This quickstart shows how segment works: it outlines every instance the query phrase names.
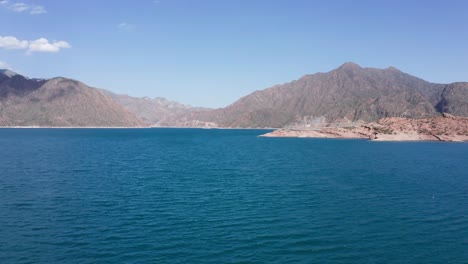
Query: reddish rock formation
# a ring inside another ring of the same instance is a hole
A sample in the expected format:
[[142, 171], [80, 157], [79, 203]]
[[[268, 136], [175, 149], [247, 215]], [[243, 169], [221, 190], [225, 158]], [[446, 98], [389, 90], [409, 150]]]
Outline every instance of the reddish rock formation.
[[420, 119], [399, 118], [395, 117], [381, 119], [376, 122], [367, 123], [357, 127], [341, 128], [331, 128], [327, 127], [316, 129], [281, 129], [262, 135], [266, 137], [305, 137], [328, 138], [358, 138], [385, 141], [416, 141], [420, 140], [443, 141], [468, 141], [468, 118], [464, 117], [459, 117], [444, 113], [440, 116]]

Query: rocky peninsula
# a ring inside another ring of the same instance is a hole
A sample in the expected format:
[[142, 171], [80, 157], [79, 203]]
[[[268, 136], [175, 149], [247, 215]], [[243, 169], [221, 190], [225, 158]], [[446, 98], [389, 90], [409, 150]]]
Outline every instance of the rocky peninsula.
[[366, 139], [380, 141], [452, 141], [457, 142], [468, 141], [468, 118], [455, 116], [445, 113], [440, 116], [420, 119], [413, 119], [394, 117], [380, 119], [376, 122], [367, 123], [354, 127], [329, 127], [302, 129], [292, 128], [279, 129], [261, 136], [265, 137], [299, 137], [322, 138], [347, 138]]

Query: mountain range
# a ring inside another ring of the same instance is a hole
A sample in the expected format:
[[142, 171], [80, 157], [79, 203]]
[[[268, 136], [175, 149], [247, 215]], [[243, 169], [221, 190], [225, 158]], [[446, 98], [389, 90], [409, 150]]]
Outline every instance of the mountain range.
[[364, 68], [354, 63], [347, 63], [329, 72], [306, 75], [294, 81], [254, 92], [241, 98], [225, 108], [215, 109], [193, 107], [161, 98], [140, 98], [116, 94], [106, 90], [93, 88], [78, 81], [60, 77], [49, 79], [31, 79], [7, 70], [0, 70], [0, 126], [121, 127], [139, 127], [144, 126], [167, 127], [218, 127], [261, 128], [343, 126], [354, 126], [388, 117], [423, 118], [438, 116], [442, 113], [449, 113], [456, 116], [468, 116], [468, 82], [461, 82], [446, 84], [431, 83], [403, 72], [393, 67], [384, 69]]

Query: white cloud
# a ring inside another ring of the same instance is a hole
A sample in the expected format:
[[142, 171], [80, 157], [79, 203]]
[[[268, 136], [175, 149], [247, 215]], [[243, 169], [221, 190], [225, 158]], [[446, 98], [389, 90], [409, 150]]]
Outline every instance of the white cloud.
[[28, 48], [28, 41], [22, 41], [17, 39], [17, 38], [10, 36], [8, 36], [4, 37], [0, 36], [0, 48], [9, 49], [24, 49]]
[[13, 4], [9, 7], [12, 11], [20, 13], [21, 12], [23, 12], [31, 8], [30, 7], [30, 6], [24, 3], [16, 3], [14, 4]]
[[53, 41], [51, 42], [45, 38], [40, 38], [36, 40], [30, 41], [24, 40], [20, 40], [15, 37], [11, 36], [6, 36], [4, 37], [0, 36], [0, 48], [9, 49], [26, 49], [28, 54], [35, 52], [47, 52], [51, 53], [60, 51], [62, 49], [67, 48], [71, 48], [71, 46], [68, 42], [64, 41]]
[[57, 41], [49, 42], [47, 39], [43, 38], [39, 38], [39, 39], [32, 41], [30, 41], [28, 51], [29, 53], [34, 52], [57, 52], [64, 48], [71, 48], [70, 44], [64, 41]]
[[118, 23], [117, 28], [120, 30], [124, 31], [128, 31], [128, 32], [133, 30], [135, 27], [134, 25], [126, 23], [127, 22], [123, 22], [119, 24]]
[[26, 12], [24, 13], [28, 13], [32, 15], [42, 14], [47, 13], [47, 11], [44, 6], [29, 4], [21, 2], [11, 3], [7, 0], [0, 0], [0, 5], [4, 6], [10, 10], [14, 12], [21, 13]]
[[30, 14], [34, 15], [37, 14], [42, 14], [47, 13], [46, 9], [42, 6], [33, 6], [35, 7], [31, 8]]

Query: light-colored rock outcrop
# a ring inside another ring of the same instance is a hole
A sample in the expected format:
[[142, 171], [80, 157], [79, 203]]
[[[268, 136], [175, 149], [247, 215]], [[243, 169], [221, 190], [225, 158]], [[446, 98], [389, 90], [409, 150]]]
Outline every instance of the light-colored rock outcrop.
[[421, 119], [396, 118], [396, 117], [382, 119], [376, 122], [367, 123], [357, 127], [341, 128], [331, 128], [327, 127], [316, 129], [280, 129], [261, 136], [268, 137], [302, 137], [325, 138], [354, 138], [367, 139], [381, 141], [420, 141], [424, 140], [435, 141], [468, 141], [468, 118], [453, 116], [446, 113], [441, 116]]

